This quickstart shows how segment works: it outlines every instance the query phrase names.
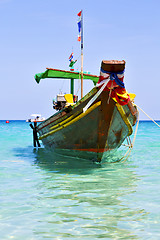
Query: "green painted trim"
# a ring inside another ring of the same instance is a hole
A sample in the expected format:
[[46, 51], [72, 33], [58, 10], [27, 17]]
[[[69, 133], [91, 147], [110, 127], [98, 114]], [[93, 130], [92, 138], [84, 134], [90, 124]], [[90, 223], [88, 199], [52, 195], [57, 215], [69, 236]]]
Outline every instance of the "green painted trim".
[[70, 92], [73, 96], [74, 94], [74, 79], [71, 79], [70, 82]]
[[[39, 83], [41, 79], [49, 78], [64, 79], [80, 79], [80, 74], [79, 72], [65, 71], [66, 70], [52, 69], [49, 68], [44, 72], [36, 74], [35, 75], [34, 77], [37, 83]], [[85, 79], [92, 80], [95, 86], [99, 79], [99, 76], [83, 73], [83, 79]]]

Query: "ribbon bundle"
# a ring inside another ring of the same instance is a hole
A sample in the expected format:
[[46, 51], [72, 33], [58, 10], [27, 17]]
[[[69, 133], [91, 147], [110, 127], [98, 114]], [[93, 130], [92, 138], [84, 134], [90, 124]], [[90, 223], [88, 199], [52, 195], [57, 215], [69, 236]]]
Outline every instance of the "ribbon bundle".
[[97, 88], [98, 87], [107, 82], [106, 86], [104, 89], [104, 91], [110, 91], [110, 96], [111, 98], [115, 98], [117, 102], [121, 105], [125, 105], [129, 102], [130, 98], [129, 94], [126, 91], [125, 86], [123, 81], [124, 77], [124, 71], [115, 73], [116, 72], [111, 72], [105, 71], [101, 68], [99, 80], [97, 84]]

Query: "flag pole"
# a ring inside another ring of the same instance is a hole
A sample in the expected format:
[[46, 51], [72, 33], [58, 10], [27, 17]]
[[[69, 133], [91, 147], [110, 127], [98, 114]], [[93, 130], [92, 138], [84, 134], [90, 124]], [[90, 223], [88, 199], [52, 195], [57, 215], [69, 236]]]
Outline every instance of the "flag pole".
[[81, 98], [83, 98], [83, 13], [81, 9]]

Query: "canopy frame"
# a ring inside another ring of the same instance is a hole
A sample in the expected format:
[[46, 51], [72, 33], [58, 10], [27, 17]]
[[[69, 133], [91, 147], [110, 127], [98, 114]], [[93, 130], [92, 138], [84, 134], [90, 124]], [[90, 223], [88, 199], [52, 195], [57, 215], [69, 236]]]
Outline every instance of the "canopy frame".
[[[43, 79], [49, 78], [58, 79], [70, 79], [70, 93], [74, 95], [74, 79], [81, 79], [81, 72], [69, 71], [56, 69], [50, 68], [45, 68], [48, 69], [44, 72], [36, 74], [35, 75], [34, 77], [37, 83], [39, 84], [42, 78]], [[92, 75], [87, 73], [83, 73], [83, 79], [90, 80], [92, 80], [95, 86], [98, 81], [99, 79], [99, 76], [95, 75]]]

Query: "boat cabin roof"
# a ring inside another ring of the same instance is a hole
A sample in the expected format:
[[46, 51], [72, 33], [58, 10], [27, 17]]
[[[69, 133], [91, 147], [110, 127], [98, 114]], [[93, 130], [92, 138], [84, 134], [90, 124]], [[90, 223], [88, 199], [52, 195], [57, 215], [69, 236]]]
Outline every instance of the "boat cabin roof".
[[[81, 73], [79, 72], [62, 70], [50, 68], [46, 68], [48, 69], [44, 72], [36, 74], [35, 75], [34, 77], [37, 83], [39, 83], [41, 79], [50, 78], [67, 79], [80, 79], [81, 77]], [[99, 76], [95, 75], [92, 75], [87, 73], [83, 73], [83, 79], [85, 79], [92, 80], [94, 84], [94, 85], [98, 82]]]

